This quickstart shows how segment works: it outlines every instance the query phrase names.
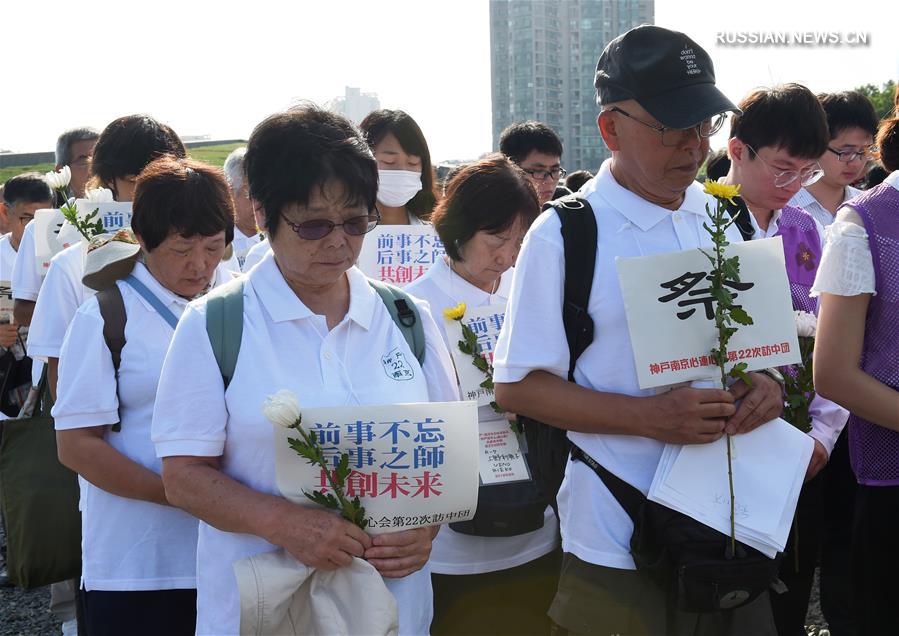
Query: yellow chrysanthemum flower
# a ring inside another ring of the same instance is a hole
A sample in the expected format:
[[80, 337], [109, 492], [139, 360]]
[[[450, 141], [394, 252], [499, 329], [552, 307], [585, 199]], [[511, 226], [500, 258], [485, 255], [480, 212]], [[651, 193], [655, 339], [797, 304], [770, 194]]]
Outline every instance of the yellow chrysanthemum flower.
[[730, 201], [730, 203], [734, 203], [733, 198], [740, 195], [740, 184], [730, 185], [713, 181], [707, 179], [704, 183], [704, 192], [713, 196]]
[[443, 312], [444, 317], [449, 320], [461, 320], [463, 317], [467, 308], [465, 303], [462, 302], [457, 305], [453, 307], [445, 308]]

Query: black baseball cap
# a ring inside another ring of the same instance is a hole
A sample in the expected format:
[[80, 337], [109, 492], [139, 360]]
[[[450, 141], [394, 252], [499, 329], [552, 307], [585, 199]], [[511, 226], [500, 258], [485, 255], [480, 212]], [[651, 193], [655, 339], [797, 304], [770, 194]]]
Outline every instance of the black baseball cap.
[[606, 104], [631, 99], [635, 100], [664, 126], [677, 129], [689, 128], [717, 114], [729, 111], [740, 113], [739, 109], [716, 88], [713, 64], [707, 52], [685, 34], [652, 25], [641, 25], [630, 30], [609, 43], [598, 60], [595, 78], [598, 104]]

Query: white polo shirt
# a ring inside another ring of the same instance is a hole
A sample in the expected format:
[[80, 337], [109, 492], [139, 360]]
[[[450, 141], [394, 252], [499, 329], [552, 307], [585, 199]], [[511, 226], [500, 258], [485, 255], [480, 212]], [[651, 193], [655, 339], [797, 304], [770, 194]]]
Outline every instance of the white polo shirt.
[[234, 237], [232, 243], [234, 254], [238, 261], [239, 268], [243, 269], [243, 264], [250, 249], [262, 240], [262, 235], [258, 232], [248, 235], [244, 234], [235, 224], [234, 231]]
[[[432, 572], [439, 574], [462, 575], [478, 574], [512, 568], [529, 562], [552, 551], [559, 543], [558, 524], [551, 507], [546, 507], [543, 527], [533, 532], [511, 537], [482, 537], [458, 533], [447, 524], [442, 527], [434, 543], [430, 561]], [[502, 276], [496, 294], [490, 294], [466, 281], [452, 271], [445, 259], [440, 259], [420, 278], [403, 289], [409, 293], [428, 302], [435, 314], [447, 347], [458, 346], [449, 342], [441, 314], [443, 309], [464, 302], [469, 309], [507, 301], [511, 286], [512, 270], [507, 270]], [[479, 420], [483, 422], [505, 420], [489, 406], [479, 407]]]
[[26, 226], [16, 256], [11, 278], [13, 295], [14, 298], [29, 301], [36, 301], [40, 290], [43, 277], [40, 265], [36, 257], [34, 232], [36, 224], [31, 220]]
[[262, 238], [262, 239], [250, 248], [245, 257], [244, 261], [241, 266], [241, 268], [244, 273], [249, 272], [250, 269], [261, 261], [266, 254], [271, 251], [268, 238]]
[[[313, 314], [288, 286], [271, 253], [246, 275], [244, 290], [244, 324], [240, 353], [232, 380], [226, 392], [207, 336], [204, 299], [190, 303], [177, 329], [161, 373], [151, 433], [159, 456], [221, 456], [221, 471], [256, 491], [277, 496], [273, 432], [261, 409], [266, 397], [283, 388], [295, 392], [302, 407], [376, 404], [457, 400], [458, 394], [449, 354], [426, 304], [416, 302], [425, 326], [426, 352], [422, 369], [384, 305], [359, 269], [349, 269], [350, 307], [344, 319], [329, 332], [324, 316]], [[237, 634], [239, 630], [239, 595], [232, 564], [239, 559], [277, 548], [258, 536], [223, 532], [201, 521], [198, 548], [198, 634]], [[404, 578], [384, 580], [398, 601], [400, 634], [427, 634], [432, 615], [432, 594], [428, 567]], [[402, 351], [413, 370], [413, 379], [399, 382], [386, 373], [380, 357], [396, 347]]]
[[[701, 225], [708, 220], [704, 206], [715, 204], [698, 183], [690, 184], [680, 207], [675, 212], [652, 204], [619, 185], [611, 175], [609, 159], [602, 164], [599, 174], [581, 188], [595, 212], [598, 230], [598, 247], [588, 312], [595, 325], [594, 341], [578, 360], [574, 373], [577, 384], [591, 389], [634, 396], [651, 396], [655, 391], [639, 389], [620, 286], [615, 265], [616, 257], [645, 256], [712, 245], [708, 235]], [[518, 382], [532, 371], [543, 370], [567, 379], [569, 353], [562, 320], [562, 300], [564, 296], [564, 253], [558, 214], [550, 210], [539, 216], [527, 234], [517, 262], [504, 325], [496, 350], [494, 379], [498, 382]], [[634, 524], [594, 472], [583, 463], [569, 461], [558, 498], [563, 549], [588, 562], [613, 568], [635, 569], [628, 547]], [[664, 444], [648, 437], [568, 432], [568, 437], [613, 473], [646, 493], [651, 484]], [[731, 243], [742, 240], [734, 224], [726, 232]]]
[[[788, 205], [801, 208], [810, 213], [821, 226], [826, 227], [834, 222], [834, 215], [822, 205], [818, 201], [804, 186], [789, 201]], [[844, 191], [843, 202], [855, 197], [862, 193], [862, 190], [850, 186], [846, 186]]]
[[[105, 431], [104, 438], [111, 446], [135, 462], [156, 473], [161, 473], [161, 464], [149, 435], [157, 384], [164, 358], [174, 331], [149, 303], [124, 281], [118, 281], [126, 310], [125, 339], [117, 381], [110, 354], [103, 335], [104, 324], [96, 298], [92, 297], [77, 310], [62, 346], [56, 402], [52, 411], [57, 431], [115, 424], [121, 418], [121, 432]], [[196, 584], [196, 551], [198, 520], [181, 509], [114, 495], [81, 478], [82, 544], [82, 582], [86, 590], [131, 591], [193, 588]], [[181, 315], [188, 302], [162, 286], [139, 262], [132, 273], [177, 317]]]

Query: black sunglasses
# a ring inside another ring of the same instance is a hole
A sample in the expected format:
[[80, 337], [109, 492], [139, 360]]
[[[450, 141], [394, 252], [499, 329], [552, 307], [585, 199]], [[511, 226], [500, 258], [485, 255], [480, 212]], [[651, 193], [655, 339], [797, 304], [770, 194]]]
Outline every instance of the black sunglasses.
[[327, 236], [337, 227], [342, 227], [344, 232], [349, 235], [356, 236], [363, 235], [373, 230], [378, 224], [380, 220], [380, 213], [376, 210], [372, 213], [350, 218], [341, 223], [335, 223], [327, 219], [315, 219], [298, 223], [293, 222], [286, 218], [282, 212], [282, 217], [285, 222], [297, 235], [306, 240], [319, 240]]

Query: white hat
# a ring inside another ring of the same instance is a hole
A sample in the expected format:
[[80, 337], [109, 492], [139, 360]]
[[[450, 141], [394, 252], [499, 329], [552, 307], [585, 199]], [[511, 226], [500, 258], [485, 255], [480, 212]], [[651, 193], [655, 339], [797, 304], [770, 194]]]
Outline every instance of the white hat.
[[135, 266], [141, 247], [130, 228], [125, 228], [114, 233], [96, 234], [89, 242], [85, 259], [82, 281], [84, 285], [98, 291], [110, 286], [117, 280], [124, 278], [129, 275]]

